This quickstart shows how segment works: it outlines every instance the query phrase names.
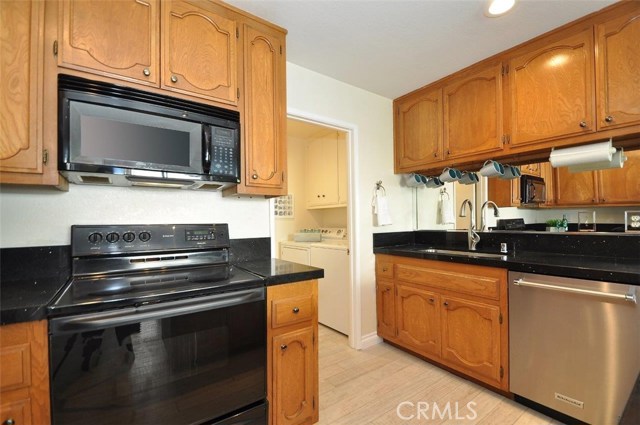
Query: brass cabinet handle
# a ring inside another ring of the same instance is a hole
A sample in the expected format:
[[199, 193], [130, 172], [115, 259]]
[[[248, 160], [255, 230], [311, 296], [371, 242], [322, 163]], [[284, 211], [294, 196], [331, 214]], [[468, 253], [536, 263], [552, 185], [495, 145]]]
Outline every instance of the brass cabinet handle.
[[614, 121], [614, 118], [610, 115], [609, 115], [605, 117], [605, 121], [608, 123], [610, 123]]
[[581, 128], [586, 128], [587, 126], [587, 122], [585, 121], [581, 121], [579, 124]]
[[[151, 73], [149, 69], [150, 68], [144, 68], [143, 70], [143, 74], [146, 76], [150, 76], [150, 72]], [[9, 425], [11, 425], [10, 423]]]
[[438, 152], [434, 153], [434, 157], [438, 158], [436, 157], [438, 157], [438, 153], [436, 153]]
[[432, 304], [435, 300], [434, 298], [429, 298], [429, 300]]
[[252, 179], [256, 180], [254, 179], [258, 179], [258, 175], [256, 174], [252, 174], [251, 178], [252, 176]]
[[285, 350], [289, 347], [285, 344], [282, 344], [280, 347], [283, 352]]
[[449, 303], [445, 301], [444, 304], [444, 306], [448, 306], [449, 304]]
[[15, 422], [13, 418], [9, 418], [3, 422], [3, 425], [15, 425]]
[[177, 83], [178, 81], [178, 77], [176, 75], [172, 75], [170, 78], [173, 83]]
[[299, 309], [298, 307], [294, 307], [292, 311], [293, 311], [294, 314], [298, 314], [300, 310]]

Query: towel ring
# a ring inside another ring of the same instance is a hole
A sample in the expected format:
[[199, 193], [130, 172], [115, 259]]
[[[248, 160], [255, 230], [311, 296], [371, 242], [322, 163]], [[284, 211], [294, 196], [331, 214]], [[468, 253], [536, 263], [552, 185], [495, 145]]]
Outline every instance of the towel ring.
[[447, 188], [442, 188], [439, 193], [441, 198], [445, 198], [444, 197], [445, 194], [447, 197], [447, 199], [451, 199], [449, 194], [446, 189]]
[[375, 190], [376, 192], [381, 190], [383, 195], [386, 195], [386, 191], [383, 185], [381, 180], [376, 182], [376, 186]]

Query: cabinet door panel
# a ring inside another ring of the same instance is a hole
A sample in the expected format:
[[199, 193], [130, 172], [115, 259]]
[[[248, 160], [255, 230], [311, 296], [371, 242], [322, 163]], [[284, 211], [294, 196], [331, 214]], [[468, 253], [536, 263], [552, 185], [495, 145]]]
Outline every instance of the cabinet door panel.
[[61, 35], [58, 62], [59, 66], [75, 68], [90, 72], [142, 83], [157, 85], [159, 80], [159, 3], [155, 0], [100, 1], [66, 0], [60, 4], [60, 27]]
[[200, 7], [181, 1], [163, 2], [163, 38], [162, 42], [163, 64], [162, 88], [194, 95], [208, 99], [233, 104], [237, 104], [237, 83], [236, 22], [216, 13], [217, 6], [213, 4], [204, 4]]
[[509, 65], [511, 104], [511, 118], [512, 132], [511, 143], [515, 145], [535, 142], [565, 136], [577, 135], [595, 131], [594, 118], [594, 95], [593, 70], [594, 64], [592, 30], [588, 30], [535, 51], [524, 54], [512, 60]]
[[597, 26], [597, 47], [598, 63], [597, 71], [598, 97], [598, 127], [602, 129], [617, 127], [640, 123], [640, 42], [640, 11], [636, 11], [606, 23]]
[[640, 150], [636, 151], [624, 152], [628, 159], [624, 164], [624, 167], [620, 169], [610, 169], [598, 171], [599, 191], [599, 202], [606, 204], [611, 204], [640, 203]]
[[403, 285], [397, 285], [396, 311], [397, 317], [396, 321], [398, 330], [398, 341], [415, 348], [420, 352], [427, 353], [438, 356], [440, 355], [440, 327], [439, 296], [432, 292], [425, 290]]
[[394, 288], [393, 283], [379, 280], [376, 285], [377, 295], [376, 299], [377, 315], [377, 330], [379, 337], [387, 339], [394, 339], [396, 335], [395, 316], [395, 305]]
[[443, 296], [442, 301], [443, 306], [442, 327], [442, 357], [447, 361], [455, 364], [466, 370], [495, 382], [500, 382], [500, 336], [499, 307], [490, 305], [477, 303]]
[[284, 44], [283, 37], [277, 37], [263, 33], [249, 26], [245, 26], [245, 50], [244, 73], [246, 112], [244, 117], [245, 159], [245, 186], [270, 189], [270, 194], [275, 195], [286, 193], [286, 186], [284, 180], [284, 172], [286, 167], [285, 118], [284, 56], [281, 52]]
[[275, 394], [272, 407], [275, 411], [278, 424], [300, 424], [313, 416], [314, 372], [314, 351], [313, 347], [314, 341], [313, 329], [309, 327], [274, 337], [273, 346], [274, 371], [275, 371], [274, 384]]
[[596, 176], [595, 172], [587, 172], [573, 173], [569, 172], [567, 167], [554, 168], [554, 176], [553, 180], [556, 205], [585, 205], [597, 203], [598, 197], [596, 182]]
[[501, 65], [496, 65], [450, 85], [444, 88], [444, 146], [446, 158], [458, 158], [502, 150], [502, 145], [501, 139], [503, 134], [502, 89]]
[[[11, 423], [18, 425], [29, 425], [33, 424], [31, 416], [31, 400], [27, 398], [13, 401], [7, 400], [5, 395], [3, 398], [2, 404], [0, 404], [0, 420], [3, 425]], [[14, 422], [9, 422], [10, 419]]]
[[330, 133], [329, 135], [309, 140], [307, 144], [307, 169], [308, 175], [306, 179], [307, 189], [307, 207], [315, 208], [325, 206], [336, 206], [339, 202], [338, 155], [338, 141], [334, 133]]
[[397, 104], [395, 130], [396, 137], [395, 144], [396, 165], [398, 169], [405, 169], [441, 160], [442, 154], [443, 123], [442, 118], [442, 90], [439, 88], [422, 94], [418, 97], [405, 100]]
[[42, 74], [40, 70], [43, 43], [42, 30], [44, 15], [44, 1], [4, 1], [0, 1], [0, 31], [2, 43], [2, 53], [0, 60], [0, 111], [0, 171], [35, 173], [42, 173], [42, 124], [41, 101]]

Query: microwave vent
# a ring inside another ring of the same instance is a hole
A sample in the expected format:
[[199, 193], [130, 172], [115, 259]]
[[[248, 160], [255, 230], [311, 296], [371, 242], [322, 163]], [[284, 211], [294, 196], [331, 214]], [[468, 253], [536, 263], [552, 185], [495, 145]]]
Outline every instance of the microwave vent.
[[81, 183], [88, 184], [101, 184], [108, 185], [112, 183], [110, 178], [108, 177], [97, 176], [89, 175], [81, 175], [77, 177], [80, 179]]

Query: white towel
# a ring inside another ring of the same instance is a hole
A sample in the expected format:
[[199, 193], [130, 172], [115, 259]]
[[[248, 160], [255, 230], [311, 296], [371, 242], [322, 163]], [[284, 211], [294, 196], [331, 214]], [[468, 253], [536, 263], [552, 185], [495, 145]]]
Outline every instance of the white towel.
[[388, 203], [386, 196], [382, 194], [378, 191], [374, 191], [374, 197], [372, 203], [373, 209], [373, 213], [376, 218], [375, 226], [380, 226], [391, 225], [392, 223], [391, 216]]
[[455, 215], [452, 201], [448, 198], [444, 197], [441, 197], [438, 204], [438, 224], [455, 224]]

